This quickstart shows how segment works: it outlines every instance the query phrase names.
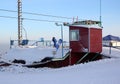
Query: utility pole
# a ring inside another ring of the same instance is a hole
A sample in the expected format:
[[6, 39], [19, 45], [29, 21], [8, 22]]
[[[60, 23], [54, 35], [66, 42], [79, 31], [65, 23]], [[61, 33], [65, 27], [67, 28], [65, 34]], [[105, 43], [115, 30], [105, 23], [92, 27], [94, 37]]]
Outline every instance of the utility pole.
[[21, 44], [22, 36], [22, 0], [18, 0], [18, 46], [22, 45]]

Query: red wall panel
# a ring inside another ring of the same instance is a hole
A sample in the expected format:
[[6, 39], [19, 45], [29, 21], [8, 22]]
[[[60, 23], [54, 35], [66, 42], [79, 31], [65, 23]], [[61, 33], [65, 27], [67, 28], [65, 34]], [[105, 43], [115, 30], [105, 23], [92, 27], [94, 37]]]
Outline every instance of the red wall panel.
[[102, 29], [92, 28], [90, 28], [90, 52], [102, 52]]
[[79, 41], [70, 41], [70, 47], [72, 50], [72, 52], [83, 52], [85, 48], [88, 48], [88, 28], [76, 26], [70, 26], [70, 30], [77, 30], [75, 29], [79, 30]]

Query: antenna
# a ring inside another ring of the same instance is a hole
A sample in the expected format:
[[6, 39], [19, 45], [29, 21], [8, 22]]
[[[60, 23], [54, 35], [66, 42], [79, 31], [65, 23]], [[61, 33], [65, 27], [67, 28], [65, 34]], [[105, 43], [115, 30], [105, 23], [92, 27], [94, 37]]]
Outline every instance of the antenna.
[[101, 10], [101, 0], [100, 1], [100, 27], [102, 27], [102, 21]]
[[18, 45], [21, 45], [22, 35], [22, 0], [18, 0]]

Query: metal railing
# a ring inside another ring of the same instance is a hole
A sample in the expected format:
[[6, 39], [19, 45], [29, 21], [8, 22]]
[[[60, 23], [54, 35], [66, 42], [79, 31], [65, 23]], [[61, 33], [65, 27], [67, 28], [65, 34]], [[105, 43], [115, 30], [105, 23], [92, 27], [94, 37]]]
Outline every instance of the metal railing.
[[81, 59], [76, 62], [76, 64], [79, 64], [84, 58], [88, 56], [89, 52], [87, 52]]

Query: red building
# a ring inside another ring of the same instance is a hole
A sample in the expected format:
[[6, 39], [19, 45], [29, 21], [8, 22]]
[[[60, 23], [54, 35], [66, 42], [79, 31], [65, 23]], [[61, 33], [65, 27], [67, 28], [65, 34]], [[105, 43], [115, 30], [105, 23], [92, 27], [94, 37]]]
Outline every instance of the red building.
[[[72, 24], [69, 26], [70, 34], [70, 47], [72, 50], [72, 52], [85, 52], [100, 53], [102, 50], [102, 28], [98, 26], [96, 26], [97, 21], [95, 21], [94, 20], [94, 24], [90, 23], [92, 24], [88, 24], [82, 25], [81, 22], [77, 22]], [[93, 21], [90, 20], [89, 22], [93, 22]]]
[[81, 62], [91, 61], [94, 60], [92, 59], [97, 60], [102, 58], [101, 55], [97, 55], [100, 54], [102, 51], [102, 27], [100, 27], [100, 22], [98, 21], [87, 20], [85, 21], [78, 21], [71, 24], [68, 23], [64, 25], [70, 26], [69, 27], [69, 37], [70, 41], [71, 57], [71, 64], [77, 63], [76, 62], [76, 61], [80, 63]]

